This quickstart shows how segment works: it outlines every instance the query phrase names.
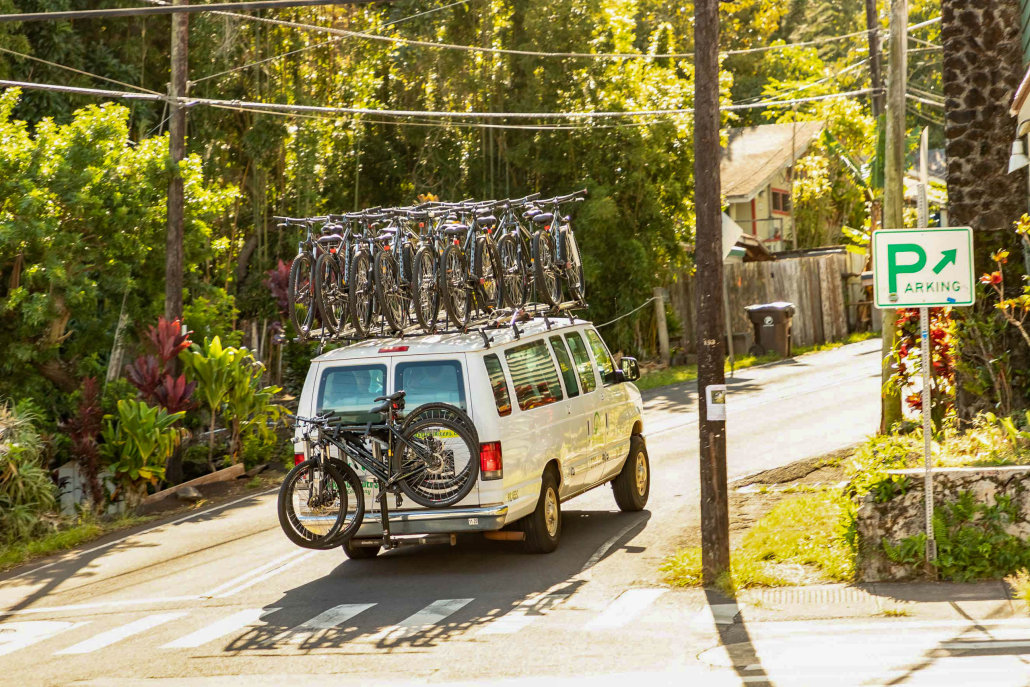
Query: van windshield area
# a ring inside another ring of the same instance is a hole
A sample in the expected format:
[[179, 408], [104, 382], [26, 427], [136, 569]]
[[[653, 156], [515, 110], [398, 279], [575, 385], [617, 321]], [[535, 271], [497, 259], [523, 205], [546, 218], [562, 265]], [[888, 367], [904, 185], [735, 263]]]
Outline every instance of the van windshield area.
[[322, 374], [318, 394], [317, 413], [321, 414], [330, 410], [335, 411], [344, 423], [362, 424], [379, 420], [379, 415], [368, 412], [375, 406], [379, 405], [374, 399], [385, 395], [386, 365], [363, 365], [361, 366], [337, 367], [325, 369]]
[[433, 402], [450, 404], [467, 411], [463, 376], [461, 364], [455, 360], [440, 360], [434, 361], [403, 362], [396, 365], [395, 372], [394, 389], [406, 391], [405, 405], [408, 412], [423, 404]]

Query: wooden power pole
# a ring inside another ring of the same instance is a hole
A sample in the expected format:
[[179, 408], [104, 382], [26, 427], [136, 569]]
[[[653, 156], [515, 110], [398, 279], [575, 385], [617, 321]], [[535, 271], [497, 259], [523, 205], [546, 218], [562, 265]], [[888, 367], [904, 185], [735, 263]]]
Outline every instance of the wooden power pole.
[[[889, 29], [889, 69], [887, 93], [883, 227], [887, 229], [904, 228], [904, 177], [906, 124], [907, 38], [908, 11], [907, 0], [891, 0], [891, 11]], [[897, 311], [893, 309], [881, 310], [882, 320], [882, 387], [887, 390], [887, 383], [892, 374], [890, 358], [895, 343]], [[884, 391], [882, 395], [881, 433], [889, 431], [893, 424], [902, 419], [901, 397], [899, 391]]]
[[[730, 568], [726, 451], [725, 404], [720, 408], [710, 407], [706, 397], [713, 386], [721, 387], [725, 383], [722, 303], [723, 299], [722, 234], [720, 164], [719, 65], [719, 0], [698, 0], [695, 4], [695, 92], [694, 173], [696, 216], [695, 257], [696, 261], [700, 475], [701, 479], [702, 576], [704, 584], [711, 585]], [[719, 395], [720, 403], [724, 398], [724, 389]]]
[[884, 113], [883, 93], [879, 90], [882, 86], [881, 71], [880, 28], [876, 0], [865, 0], [866, 21], [869, 34], [868, 40], [869, 48], [870, 87], [878, 90], [872, 94], [872, 113], [875, 119]]
[[[186, 108], [173, 101], [170, 105], [169, 135], [169, 151], [172, 167], [172, 174], [169, 184], [167, 198], [166, 280], [165, 289], [165, 318], [171, 320], [181, 317], [183, 313], [184, 235], [184, 186], [179, 165], [185, 156]], [[170, 92], [171, 98], [186, 98], [187, 91], [188, 13], [172, 14], [171, 23], [171, 71]], [[173, 5], [188, 5], [188, 0], [173, 0]]]

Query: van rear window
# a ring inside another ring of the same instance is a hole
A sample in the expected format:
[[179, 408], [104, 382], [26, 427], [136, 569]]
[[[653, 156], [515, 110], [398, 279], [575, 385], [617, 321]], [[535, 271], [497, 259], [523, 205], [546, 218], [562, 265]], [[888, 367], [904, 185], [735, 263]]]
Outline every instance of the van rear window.
[[394, 389], [406, 391], [405, 404], [407, 410], [412, 410], [423, 404], [434, 402], [451, 404], [467, 411], [461, 363], [455, 360], [431, 361], [405, 362], [396, 365]]
[[378, 415], [368, 412], [375, 406], [379, 405], [374, 399], [385, 395], [386, 365], [362, 365], [356, 366], [326, 368], [322, 373], [318, 394], [317, 413], [321, 414], [330, 410], [336, 411], [344, 422], [359, 424], [378, 419]]
[[521, 410], [528, 410], [562, 400], [563, 396], [556, 369], [546, 345], [541, 339], [505, 350], [506, 360]]
[[506, 379], [498, 357], [494, 354], [484, 356], [484, 361], [492, 387], [496, 407], [499, 415], [503, 417], [510, 415], [512, 408]]

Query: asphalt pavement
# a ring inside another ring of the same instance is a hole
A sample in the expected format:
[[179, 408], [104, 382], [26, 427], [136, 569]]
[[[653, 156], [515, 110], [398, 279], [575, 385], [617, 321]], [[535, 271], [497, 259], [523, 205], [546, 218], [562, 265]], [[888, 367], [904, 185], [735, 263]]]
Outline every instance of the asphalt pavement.
[[[657, 565], [678, 546], [698, 537], [698, 491], [696, 386], [687, 383], [645, 393], [645, 430], [652, 466], [652, 493], [646, 511], [620, 514], [607, 486], [565, 503], [561, 547], [551, 556], [525, 556], [516, 544], [463, 535], [456, 546], [407, 547], [368, 561], [348, 561], [340, 551], [314, 552], [295, 548], [278, 529], [274, 492], [250, 496], [95, 543], [53, 559], [35, 562], [0, 577], [0, 685], [190, 685], [427, 684], [619, 684], [646, 679], [648, 685], [683, 684], [881, 684], [903, 675], [906, 684], [947, 684], [970, 674], [969, 650], [982, 653], [993, 632], [1011, 644], [1003, 655], [988, 652], [978, 684], [1027, 684], [1018, 639], [1030, 637], [1030, 624], [1014, 615], [1012, 603], [992, 598], [975, 608], [944, 610], [920, 626], [901, 618], [869, 620], [867, 612], [836, 620], [753, 614], [763, 603], [716, 599], [699, 590], [672, 590], [662, 583]], [[735, 373], [728, 394], [728, 462], [730, 479], [853, 445], [875, 430], [878, 418], [879, 344], [876, 340]], [[945, 648], [946, 656], [925, 660], [926, 652], [956, 637], [981, 644]], [[885, 628], [905, 632], [906, 642], [885, 642]], [[833, 609], [832, 598], [804, 608]]]

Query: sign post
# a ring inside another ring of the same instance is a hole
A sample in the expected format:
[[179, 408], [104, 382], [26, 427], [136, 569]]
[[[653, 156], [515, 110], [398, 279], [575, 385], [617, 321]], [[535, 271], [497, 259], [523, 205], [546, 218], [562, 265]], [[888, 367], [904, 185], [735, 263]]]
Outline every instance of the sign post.
[[872, 245], [875, 306], [880, 309], [919, 307], [921, 333], [922, 403], [925, 469], [924, 482], [926, 530], [926, 559], [928, 563], [936, 558], [936, 545], [933, 529], [933, 508], [931, 386], [932, 364], [929, 336], [929, 307], [972, 306], [975, 296], [975, 282], [973, 275], [972, 230], [966, 228], [888, 229], [875, 231], [872, 236]]

